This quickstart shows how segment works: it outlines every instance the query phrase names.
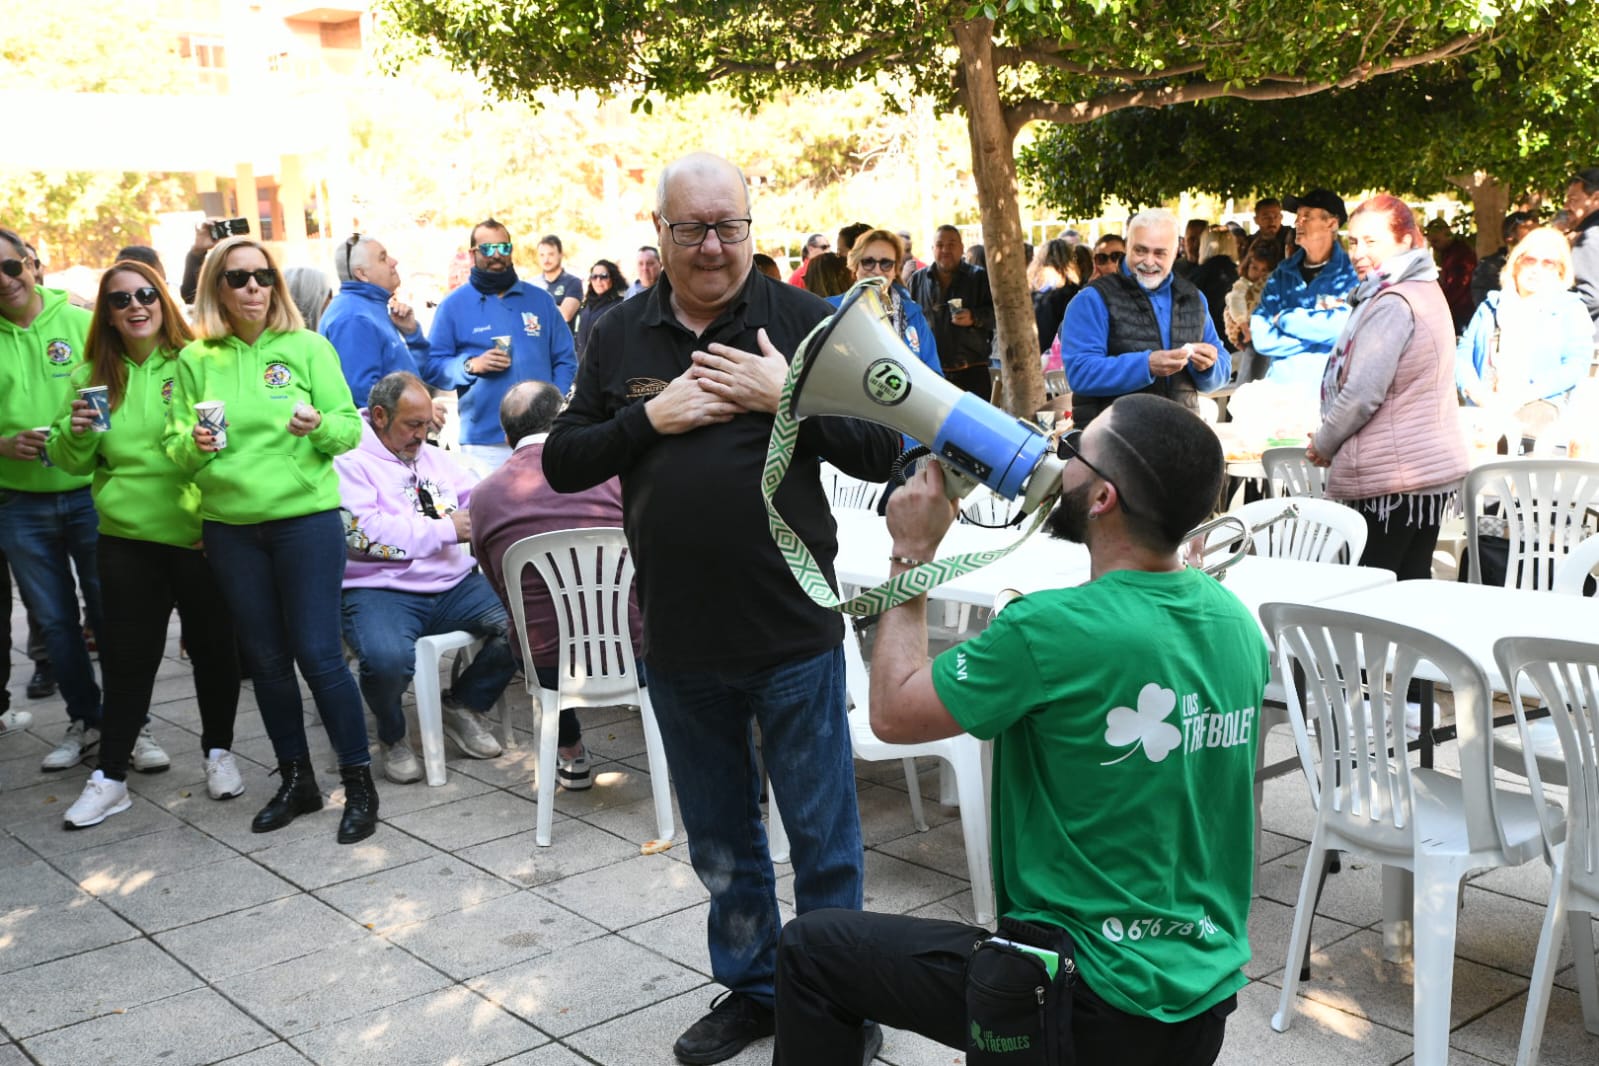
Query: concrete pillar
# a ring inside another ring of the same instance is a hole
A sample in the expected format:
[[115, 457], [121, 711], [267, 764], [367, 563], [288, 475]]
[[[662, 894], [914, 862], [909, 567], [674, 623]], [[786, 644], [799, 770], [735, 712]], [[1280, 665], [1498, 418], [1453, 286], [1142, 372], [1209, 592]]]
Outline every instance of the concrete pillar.
[[294, 262], [308, 262], [310, 258], [305, 220], [306, 192], [301, 156], [295, 152], [280, 157], [278, 172], [278, 196], [282, 217], [277, 238], [285, 243], [285, 259]]
[[261, 222], [258, 201], [258, 195], [253, 166], [251, 162], [237, 162], [235, 168], [236, 193], [238, 216], [249, 221], [251, 236], [261, 239]]

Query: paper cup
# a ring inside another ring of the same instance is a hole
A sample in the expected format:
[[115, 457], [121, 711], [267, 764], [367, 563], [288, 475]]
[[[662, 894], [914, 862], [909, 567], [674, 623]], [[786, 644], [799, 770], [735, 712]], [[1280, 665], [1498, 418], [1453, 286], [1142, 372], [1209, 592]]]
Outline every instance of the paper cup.
[[210, 430], [215, 434], [215, 445], [220, 450], [226, 448], [227, 444], [225, 405], [224, 401], [201, 401], [194, 405], [197, 421], [200, 426]]
[[1056, 413], [1052, 410], [1045, 410], [1036, 412], [1036, 418], [1037, 424], [1047, 432], [1052, 431], [1056, 421]]
[[[56, 465], [48, 457], [47, 451], [41, 450], [38, 456], [39, 463], [46, 467], [55, 467]], [[52, 427], [46, 426], [35, 427], [34, 431], [45, 434], [47, 438], [51, 435]]]
[[494, 347], [500, 352], [509, 353], [511, 346], [512, 338], [508, 335], [494, 336], [492, 339]]
[[95, 418], [90, 428], [96, 432], [107, 432], [111, 427], [111, 412], [109, 402], [108, 386], [92, 386], [78, 390], [79, 396], [91, 405], [95, 413]]

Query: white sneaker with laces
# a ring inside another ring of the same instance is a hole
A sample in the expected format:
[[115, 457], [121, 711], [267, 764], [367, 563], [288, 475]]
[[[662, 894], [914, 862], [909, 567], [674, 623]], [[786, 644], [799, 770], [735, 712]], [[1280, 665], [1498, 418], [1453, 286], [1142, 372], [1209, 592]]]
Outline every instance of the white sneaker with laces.
[[443, 731], [469, 756], [476, 759], [489, 759], [499, 757], [503, 751], [501, 744], [487, 727], [482, 716], [446, 697], [443, 704], [442, 715]]
[[229, 799], [243, 794], [245, 787], [232, 752], [224, 749], [212, 749], [205, 759], [204, 764], [208, 794], [215, 800]]
[[423, 777], [423, 765], [403, 739], [383, 748], [383, 774], [389, 781], [398, 784], [414, 783]]
[[25, 710], [8, 710], [0, 714], [0, 738], [24, 731], [31, 726], [33, 719], [32, 713]]
[[157, 773], [166, 771], [172, 765], [168, 754], [162, 749], [146, 726], [138, 734], [132, 751], [131, 760], [132, 768], [141, 773]]
[[100, 736], [98, 729], [87, 727], [80, 721], [73, 721], [69, 725], [61, 742], [56, 748], [45, 756], [41, 763], [41, 770], [49, 772], [65, 770], [76, 765], [97, 748]]
[[576, 791], [590, 788], [593, 784], [589, 757], [584, 746], [580, 745], [576, 756], [568, 757], [558, 752], [557, 763], [557, 780], [567, 791]]
[[98, 824], [108, 817], [129, 809], [131, 803], [125, 783], [108, 779], [97, 769], [89, 777], [80, 796], [64, 814], [65, 829], [83, 829]]

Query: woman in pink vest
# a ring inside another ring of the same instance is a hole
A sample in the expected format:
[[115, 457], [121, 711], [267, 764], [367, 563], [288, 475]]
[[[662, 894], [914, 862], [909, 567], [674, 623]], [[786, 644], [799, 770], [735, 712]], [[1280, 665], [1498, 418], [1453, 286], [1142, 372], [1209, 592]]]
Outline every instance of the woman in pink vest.
[[1306, 451], [1311, 462], [1328, 467], [1327, 495], [1359, 510], [1370, 534], [1360, 564], [1390, 569], [1402, 580], [1431, 578], [1433, 553], [1444, 511], [1452, 504], [1469, 464], [1454, 386], [1454, 326], [1433, 260], [1410, 209], [1398, 198], [1380, 193], [1361, 204], [1349, 218], [1351, 257], [1361, 281], [1349, 298], [1355, 308], [1329, 359], [1322, 381], [1322, 421]]

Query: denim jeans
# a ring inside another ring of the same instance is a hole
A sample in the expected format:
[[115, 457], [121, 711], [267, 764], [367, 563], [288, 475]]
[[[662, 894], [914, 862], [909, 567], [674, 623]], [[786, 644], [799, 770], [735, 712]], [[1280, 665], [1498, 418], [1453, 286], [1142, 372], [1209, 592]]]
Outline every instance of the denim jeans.
[[302, 699], [294, 670], [296, 663], [309, 686], [340, 766], [363, 766], [371, 762], [360, 693], [344, 659], [340, 631], [340, 593], [345, 564], [344, 529], [337, 509], [242, 526], [206, 521], [202, 527], [205, 550], [241, 637], [240, 649], [251, 678], [262, 717], [279, 762], [291, 762], [308, 755]]
[[708, 936], [713, 975], [719, 983], [769, 1005], [773, 1002], [776, 950], [780, 929], [774, 873], [759, 808], [760, 776], [756, 766], [752, 722], [761, 726], [763, 760], [790, 836], [798, 913], [825, 908], [861, 909], [863, 902], [864, 862], [845, 695], [843, 649], [839, 648], [750, 674], [731, 675], [700, 671], [676, 671], [650, 664], [649, 687], [686, 829], [692, 866], [711, 895]]
[[98, 634], [103, 628], [97, 561], [98, 519], [88, 487], [60, 493], [32, 493], [0, 490], [0, 551], [6, 555], [22, 596], [39, 625], [70, 718], [98, 728], [101, 717], [101, 696], [83, 637], [73, 576], [74, 569], [86, 603], [88, 625]]
[[406, 736], [406, 722], [400, 701], [414, 674], [416, 639], [459, 630], [487, 639], [483, 648], [461, 675], [451, 691], [455, 701], [480, 714], [490, 709], [517, 671], [507, 642], [508, 616], [487, 578], [474, 570], [451, 589], [435, 593], [415, 593], [379, 588], [348, 588], [343, 593], [343, 637], [360, 659], [360, 688], [378, 723], [378, 738], [387, 746]]

